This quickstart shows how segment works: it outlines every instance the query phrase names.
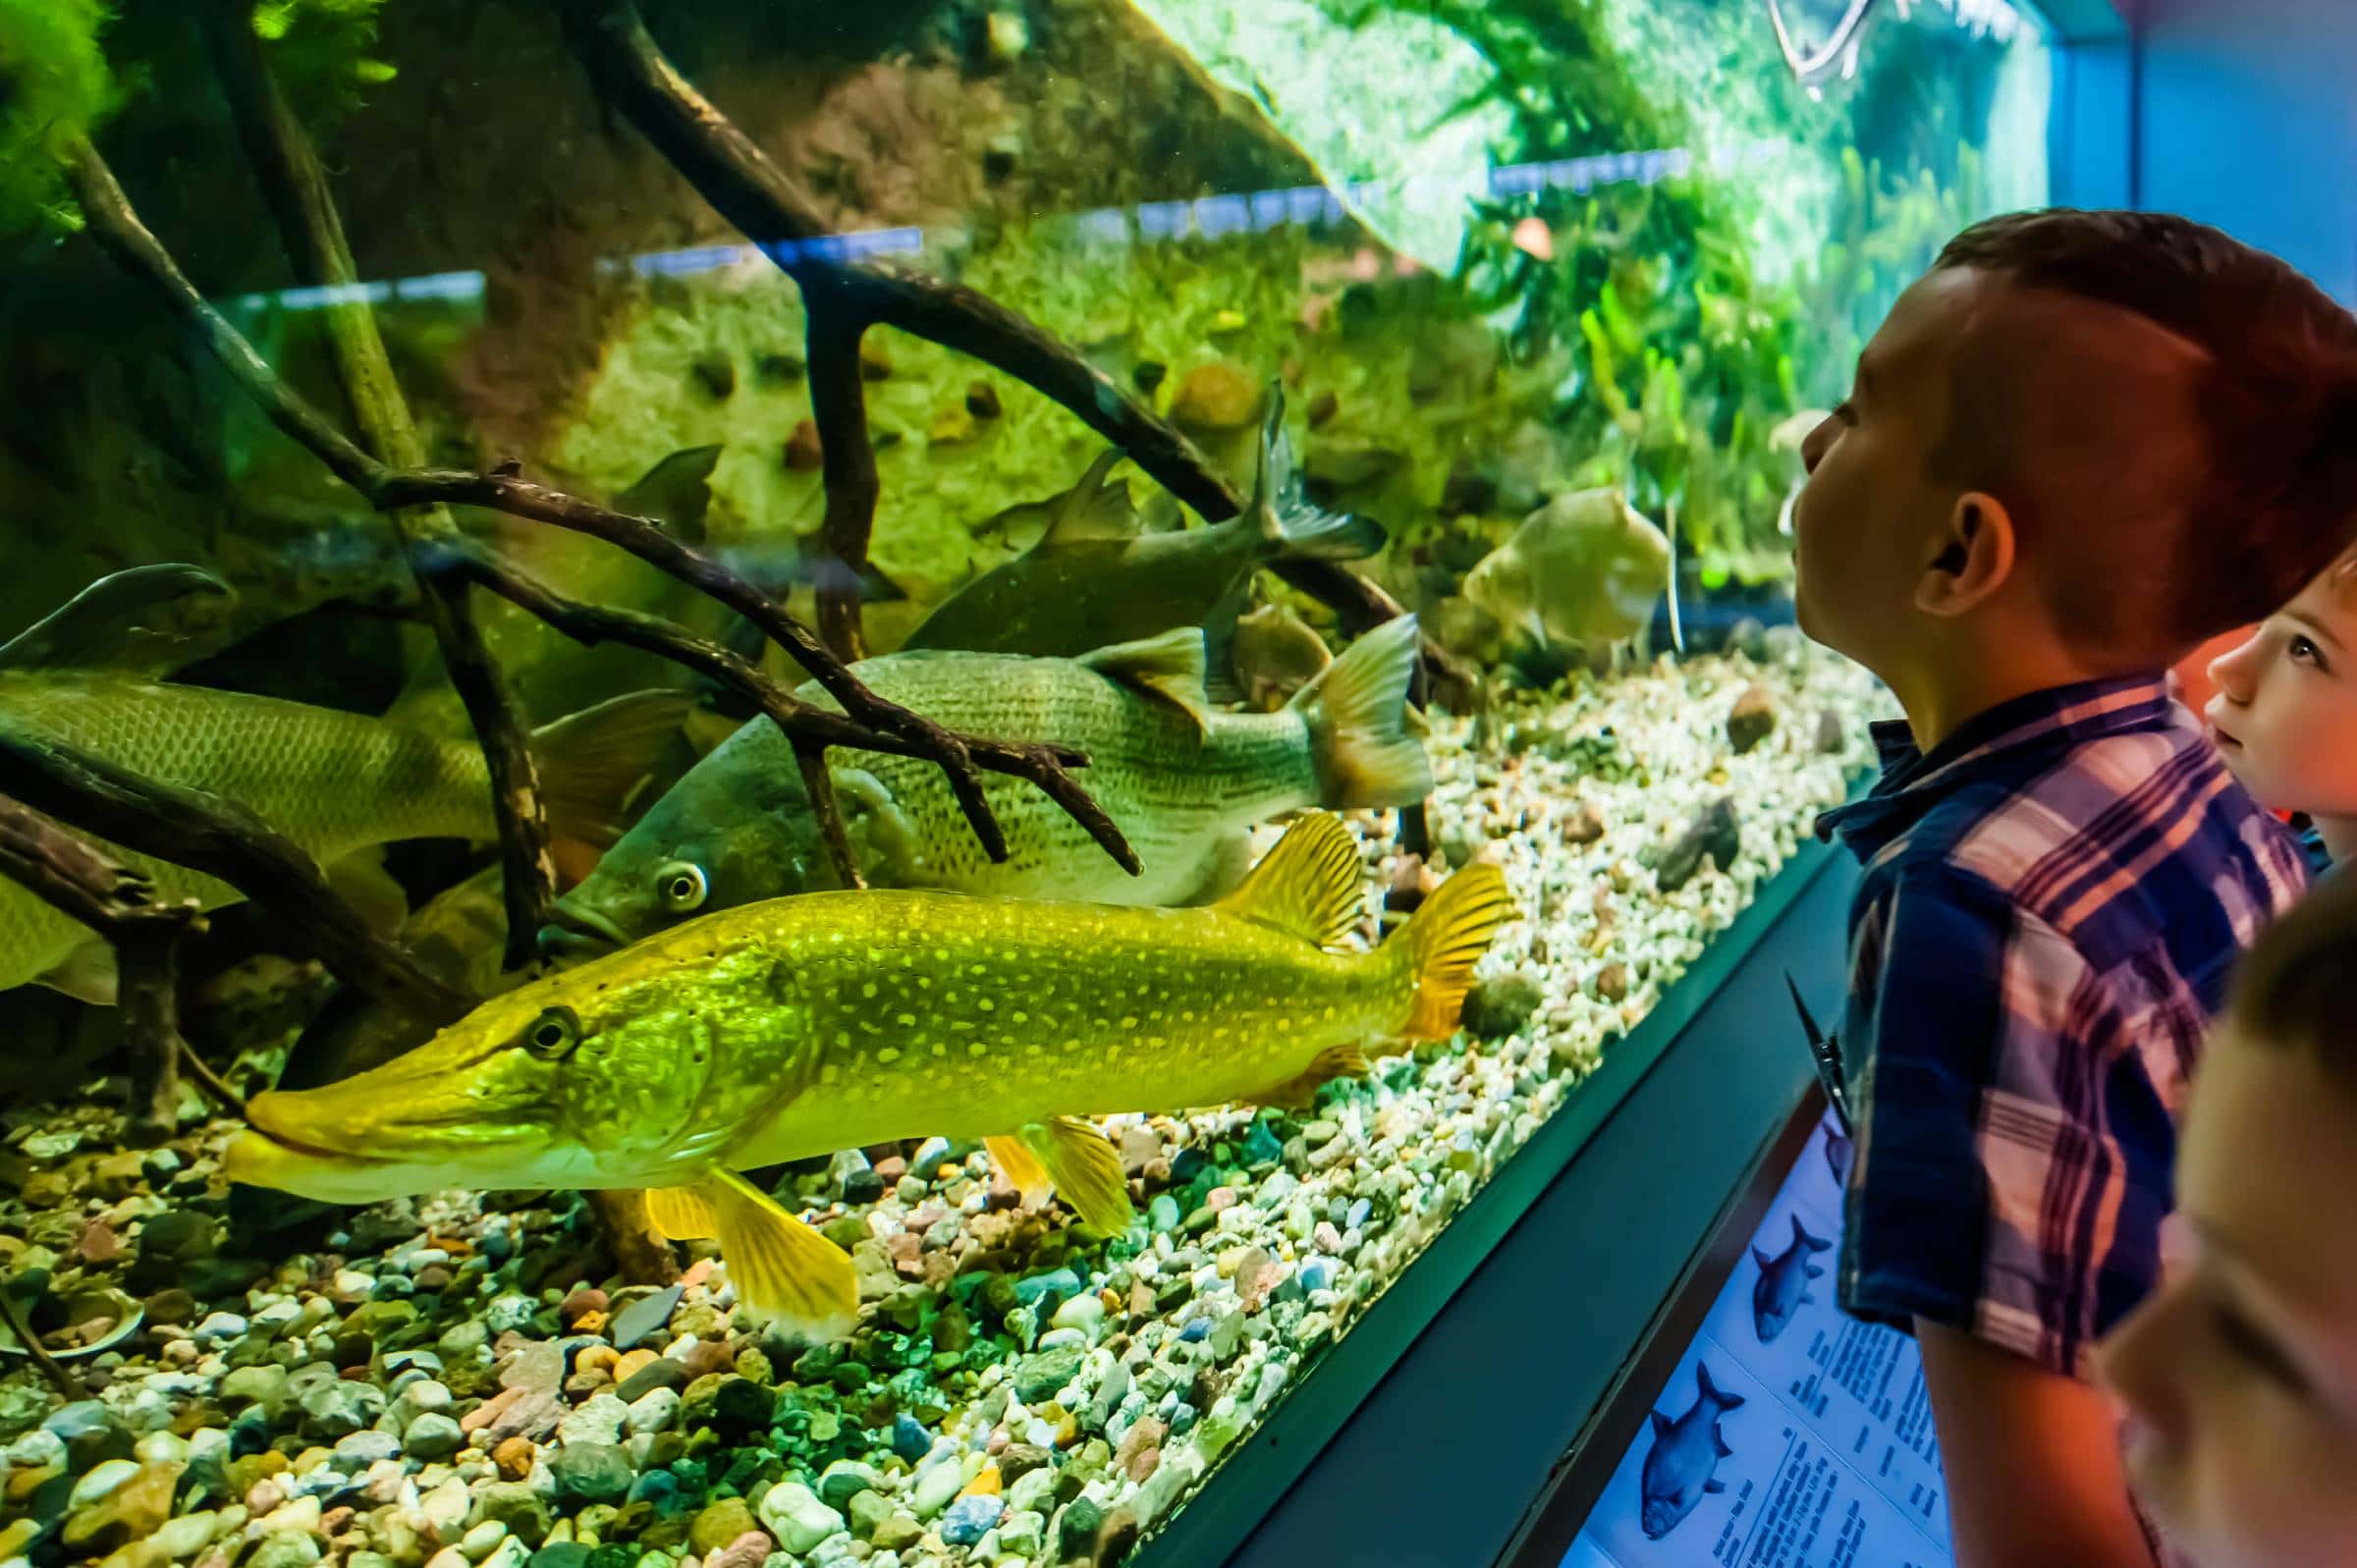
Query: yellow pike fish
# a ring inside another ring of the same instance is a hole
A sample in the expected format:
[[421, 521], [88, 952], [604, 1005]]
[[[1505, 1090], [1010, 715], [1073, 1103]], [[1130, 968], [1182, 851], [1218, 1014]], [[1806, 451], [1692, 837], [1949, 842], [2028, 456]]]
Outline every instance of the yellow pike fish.
[[226, 1160], [230, 1178], [336, 1202], [371, 1202], [445, 1187], [650, 1188], [655, 1221], [673, 1237], [716, 1236], [747, 1306], [829, 1333], [847, 1329], [858, 1304], [850, 1258], [735, 1172], [878, 1141], [936, 1134], [982, 1138], [1017, 1186], [1038, 1197], [1052, 1181], [1090, 1226], [1119, 1234], [1131, 1214], [1117, 1151], [1084, 1116], [1252, 1101], [1300, 1105], [1326, 1079], [1365, 1071], [1368, 1041], [1452, 1034], [1476, 960], [1513, 910], [1498, 868], [1476, 865], [1446, 882], [1398, 935], [1370, 953], [1345, 948], [1362, 907], [1357, 846], [1336, 817], [1299, 822], [1229, 898], [1203, 908], [1142, 908], [900, 891], [815, 892], [724, 910], [495, 999], [412, 1053], [338, 1085], [256, 1096]]
[[[283, 700], [91, 671], [0, 670], [0, 728], [66, 743], [154, 780], [204, 791], [243, 804], [329, 869], [377, 845], [419, 836], [488, 838], [494, 833], [485, 760], [470, 736], [446, 736], [389, 720]], [[656, 741], [683, 721], [688, 701], [677, 692], [641, 692], [610, 701], [543, 728], [531, 738], [543, 768], [543, 798], [558, 834], [611, 842], [616, 802], [645, 771]], [[0, 990], [38, 980], [91, 1001], [113, 1000], [113, 951], [92, 933], [12, 882], [0, 882]], [[111, 845], [108, 852], [150, 877], [164, 899], [194, 897], [210, 909], [242, 898], [227, 883]], [[341, 870], [349, 883], [376, 882], [371, 903], [396, 892], [373, 868], [349, 864]]]

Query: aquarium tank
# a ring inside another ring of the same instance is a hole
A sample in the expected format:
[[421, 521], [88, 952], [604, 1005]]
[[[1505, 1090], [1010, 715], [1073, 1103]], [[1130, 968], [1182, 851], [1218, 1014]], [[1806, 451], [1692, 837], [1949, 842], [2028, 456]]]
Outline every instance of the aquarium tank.
[[1967, 221], [2045, 199], [2051, 44], [2019, 0], [0, 0], [0, 1563], [455, 1568], [1118, 1563], [1151, 1543], [1664, 996], [1863, 778], [1882, 693], [1792, 626], [1789, 518], [1807, 435], [1893, 297]]

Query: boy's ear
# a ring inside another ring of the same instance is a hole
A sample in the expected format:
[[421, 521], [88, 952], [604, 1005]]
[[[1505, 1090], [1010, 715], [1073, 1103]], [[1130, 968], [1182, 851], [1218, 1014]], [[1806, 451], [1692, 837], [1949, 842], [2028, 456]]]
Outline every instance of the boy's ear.
[[2014, 524], [2003, 504], [1985, 493], [1973, 492], [1958, 497], [1933, 541], [1933, 556], [1920, 578], [1915, 595], [1916, 609], [1944, 619], [1962, 615], [1979, 606], [2009, 579], [2015, 561], [2016, 537]]

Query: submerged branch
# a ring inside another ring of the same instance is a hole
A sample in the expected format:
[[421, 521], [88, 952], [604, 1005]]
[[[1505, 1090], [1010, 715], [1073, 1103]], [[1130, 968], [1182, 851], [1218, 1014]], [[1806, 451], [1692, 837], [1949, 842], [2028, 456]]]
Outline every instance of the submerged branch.
[[866, 324], [857, 318], [813, 308], [806, 313], [807, 381], [820, 447], [825, 509], [820, 536], [829, 557], [817, 596], [819, 633], [839, 658], [854, 662], [865, 654], [858, 580], [864, 570], [880, 487], [868, 429], [859, 347]]
[[[437, 561], [434, 569], [489, 589], [583, 644], [613, 641], [667, 658], [741, 695], [772, 720], [794, 747], [842, 882], [849, 888], [862, 885], [842, 826], [830, 776], [812, 761], [837, 746], [937, 761], [930, 745], [798, 698], [749, 661], [719, 643], [649, 615], [570, 600], [484, 551], [462, 548]], [[972, 765], [1030, 781], [1085, 828], [1117, 862], [1135, 875], [1139, 860], [1117, 826], [1089, 796], [1069, 770], [1086, 766], [1086, 754], [1058, 744], [973, 739], [966, 741]]]
[[[204, 21], [216, 67], [247, 153], [273, 211], [291, 264], [301, 283], [329, 290], [326, 318], [340, 384], [364, 443], [375, 459], [398, 467], [422, 467], [426, 456], [369, 304], [353, 286], [359, 280], [328, 182], [306, 132], [286, 102], [263, 57], [247, 0], [211, 0]], [[552, 916], [556, 873], [538, 776], [515, 703], [468, 612], [465, 595], [424, 591], [419, 604], [486, 759], [502, 862], [508, 937], [503, 966], [514, 970], [532, 960], [534, 935]], [[389, 509], [389, 521], [413, 554], [420, 541], [456, 537], [458, 526], [445, 506], [430, 505], [411, 510]]]
[[0, 730], [0, 791], [83, 832], [137, 852], [212, 875], [271, 911], [285, 930], [340, 979], [412, 1015], [439, 1024], [453, 1021], [471, 1007], [469, 999], [421, 970], [404, 948], [373, 931], [335, 893], [307, 853], [236, 804], [202, 792], [144, 779], [105, 760], [58, 742]]
[[117, 961], [119, 1004], [132, 1062], [130, 1102], [132, 1141], [151, 1145], [169, 1138], [177, 1125], [179, 1102], [177, 1065], [190, 1053], [178, 1024], [177, 956], [180, 940], [204, 926], [195, 902], [157, 903], [151, 883], [18, 800], [0, 796], [0, 872], [63, 913], [99, 934], [113, 948]]
[[[199, 333], [224, 366], [289, 435], [310, 450], [380, 511], [433, 504], [476, 506], [604, 538], [745, 617], [795, 659], [869, 735], [840, 742], [878, 750], [875, 740], [890, 737], [943, 770], [965, 817], [993, 861], [1007, 858], [1005, 837], [980, 788], [976, 767], [1029, 778], [1083, 823], [1127, 870], [1137, 866], [1118, 833], [1065, 769], [1078, 764], [1069, 748], [998, 742], [963, 736], [872, 693], [813, 633], [748, 580], [675, 539], [652, 519], [633, 517], [524, 480], [510, 465], [494, 472], [392, 468], [355, 447], [273, 372], [238, 332], [197, 293], [131, 209], [98, 154], [85, 141], [78, 145], [71, 165], [90, 235], [115, 258], [154, 286], [169, 308]], [[159, 857], [185, 861], [169, 850]]]

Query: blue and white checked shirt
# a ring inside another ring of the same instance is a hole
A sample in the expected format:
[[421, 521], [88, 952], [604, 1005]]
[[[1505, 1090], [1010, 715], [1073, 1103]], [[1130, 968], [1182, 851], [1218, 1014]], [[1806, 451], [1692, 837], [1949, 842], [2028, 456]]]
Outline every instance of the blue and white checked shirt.
[[1865, 866], [1851, 917], [1850, 989], [1840, 1040], [1857, 1139], [1839, 1277], [1841, 1305], [1867, 1319], [1946, 1324], [2077, 1377], [2094, 1342], [2158, 1284], [2161, 1223], [2171, 1208], [2176, 1124], [2191, 1072], [2238, 953], [2307, 885], [2296, 839], [2232, 782], [2198, 725], [2155, 677], [2089, 682], [2023, 696], [1976, 718], [1925, 756], [1900, 723], [1876, 727], [1884, 773], [1870, 795], [1819, 817], [1819, 836], [1839, 838]]

